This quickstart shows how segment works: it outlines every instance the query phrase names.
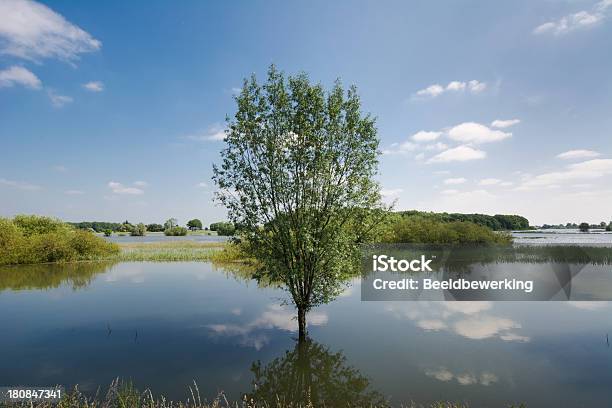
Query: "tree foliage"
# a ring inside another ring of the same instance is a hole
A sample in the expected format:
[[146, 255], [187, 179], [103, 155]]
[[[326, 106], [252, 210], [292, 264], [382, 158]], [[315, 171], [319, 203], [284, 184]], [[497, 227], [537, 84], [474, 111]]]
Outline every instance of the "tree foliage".
[[339, 293], [337, 282], [347, 260], [355, 259], [358, 239], [357, 233], [347, 226], [360, 224], [363, 212], [379, 206], [379, 186], [372, 180], [377, 171], [378, 140], [373, 117], [362, 114], [360, 101], [355, 87], [344, 90], [338, 80], [328, 93], [318, 84], [312, 84], [306, 74], [286, 77], [272, 66], [265, 84], [260, 85], [254, 76], [244, 81], [242, 91], [236, 98], [237, 112], [228, 123], [221, 165], [214, 167], [214, 180], [219, 189], [216, 196], [226, 206], [231, 222], [240, 225], [254, 257], [262, 263], [260, 274], [283, 282], [297, 308], [301, 336], [305, 329], [305, 314], [312, 306], [329, 301]]
[[187, 222], [187, 227], [192, 230], [201, 230], [203, 227], [202, 221], [198, 219], [192, 219]]

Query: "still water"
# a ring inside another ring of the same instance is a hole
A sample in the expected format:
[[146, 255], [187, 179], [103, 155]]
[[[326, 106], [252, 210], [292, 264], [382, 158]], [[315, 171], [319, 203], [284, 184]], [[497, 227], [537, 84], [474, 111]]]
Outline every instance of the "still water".
[[576, 229], [541, 229], [543, 230], [525, 231], [514, 231], [512, 235], [514, 239], [514, 243], [520, 245], [547, 245], [551, 244], [558, 245], [578, 245], [599, 246], [612, 247], [612, 232], [607, 232], [603, 230], [593, 230], [589, 232], [581, 232]]
[[26, 266], [0, 269], [0, 385], [78, 385], [89, 393], [119, 377], [132, 380], [141, 388], [150, 387], [155, 395], [163, 394], [172, 399], [187, 399], [189, 385], [196, 381], [202, 394], [210, 400], [223, 390], [230, 400], [251, 392], [271, 399], [275, 394], [294, 395], [297, 383], [309, 383], [332, 407], [347, 399], [375, 402], [385, 398], [394, 404], [440, 400], [466, 401], [473, 407], [502, 407], [509, 403], [526, 402], [528, 407], [612, 406], [612, 350], [606, 340], [607, 333], [612, 334], [612, 305], [606, 302], [361, 302], [359, 280], [352, 281], [340, 298], [309, 313], [310, 344], [298, 346], [294, 340], [297, 336], [292, 309], [282, 305], [286, 294], [279, 289], [258, 287], [255, 282], [207, 263], [124, 263], [111, 265], [97, 264]]

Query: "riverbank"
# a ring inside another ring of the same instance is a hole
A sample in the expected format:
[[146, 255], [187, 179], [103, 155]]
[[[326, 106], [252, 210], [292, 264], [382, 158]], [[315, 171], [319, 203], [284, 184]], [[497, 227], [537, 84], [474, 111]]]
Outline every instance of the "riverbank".
[[[225, 395], [221, 393], [212, 401], [202, 400], [197, 384], [186, 387], [189, 391], [189, 397], [183, 401], [171, 401], [163, 397], [155, 397], [150, 389], [141, 392], [130, 383], [126, 383], [115, 380], [103, 396], [98, 392], [96, 396], [92, 398], [86, 396], [76, 387], [71, 391], [65, 394], [59, 402], [20, 402], [12, 403], [0, 402], [0, 407], [25, 408], [133, 408], [251, 408], [264, 407], [287, 408], [313, 408], [326, 406], [325, 401], [313, 401], [310, 392], [305, 391], [300, 401], [290, 401], [281, 395], [277, 396], [277, 401], [257, 401], [251, 396], [245, 395], [242, 401], [231, 402], [226, 399]], [[411, 403], [400, 405], [406, 408], [469, 408], [463, 403], [439, 401], [426, 405]], [[345, 407], [363, 407], [362, 401], [346, 401]], [[371, 408], [382, 407], [390, 407], [388, 403], [383, 402], [375, 405], [367, 405]], [[526, 408], [526, 405], [509, 405], [510, 408]], [[296, 398], [295, 394], [290, 398]]]

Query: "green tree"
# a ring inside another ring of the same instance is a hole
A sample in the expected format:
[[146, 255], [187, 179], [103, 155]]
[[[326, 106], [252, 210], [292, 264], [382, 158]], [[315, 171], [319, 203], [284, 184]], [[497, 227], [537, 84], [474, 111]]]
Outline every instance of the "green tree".
[[339, 283], [346, 272], [346, 263], [358, 258], [359, 228], [348, 227], [363, 225], [364, 213], [380, 206], [379, 186], [372, 180], [377, 171], [379, 142], [373, 117], [362, 114], [360, 101], [355, 86], [345, 92], [338, 80], [329, 93], [320, 85], [313, 85], [305, 73], [288, 78], [271, 66], [266, 84], [258, 84], [255, 76], [245, 79], [241, 93], [236, 96], [237, 111], [233, 119], [229, 119], [226, 134], [226, 147], [222, 152], [222, 165], [213, 167], [214, 180], [219, 189], [216, 196], [227, 208], [230, 221], [241, 226], [241, 236], [247, 241], [251, 254], [263, 265], [257, 276], [283, 283], [297, 309], [300, 340], [306, 338], [306, 314], [313, 306], [330, 301], [340, 293]]
[[149, 232], [163, 232], [164, 230], [164, 226], [160, 224], [157, 224], [153, 223], [151, 224], [147, 224], [146, 226], [146, 230]]
[[236, 228], [233, 223], [229, 222], [217, 222], [210, 225], [210, 230], [212, 231], [216, 231], [218, 235], [223, 236], [233, 236], [236, 232]]
[[164, 230], [171, 229], [177, 226], [178, 226], [178, 220], [175, 218], [169, 218], [164, 224]]
[[147, 231], [145, 225], [142, 223], [140, 223], [133, 227], [133, 228], [131, 232], [130, 233], [131, 236], [145, 236]]
[[191, 219], [193, 220], [189, 220], [186, 225], [188, 226], [190, 230], [201, 230], [203, 226], [201, 220], [197, 219]]
[[582, 232], [588, 232], [590, 228], [590, 225], [588, 223], [584, 222], [579, 225], [579, 230]]

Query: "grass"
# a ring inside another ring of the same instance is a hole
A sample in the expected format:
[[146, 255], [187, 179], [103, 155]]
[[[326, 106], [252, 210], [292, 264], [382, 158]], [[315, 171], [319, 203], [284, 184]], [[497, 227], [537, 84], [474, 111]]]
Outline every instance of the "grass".
[[137, 243], [119, 243], [120, 253], [110, 259], [124, 262], [139, 261], [165, 262], [172, 261], [208, 261], [212, 260], [216, 253], [224, 249], [228, 244], [221, 242], [174, 241], [165, 241], [167, 242]]
[[[311, 401], [296, 404], [283, 402], [285, 399], [280, 395], [275, 403], [271, 403], [264, 401], [257, 401], [245, 398], [241, 401], [229, 402], [222, 393], [211, 401], [202, 400], [196, 383], [189, 387], [189, 397], [183, 401], [172, 401], [162, 397], [154, 397], [150, 390], [140, 391], [134, 387], [132, 383], [114, 380], [104, 395], [100, 395], [100, 391], [93, 397], [88, 397], [76, 387], [65, 395], [59, 402], [18, 402], [12, 403], [0, 402], [0, 407], [33, 408], [265, 408], [309, 408], [324, 407], [324, 404], [318, 404]], [[399, 405], [406, 408], [468, 408], [467, 404], [441, 401], [426, 405], [411, 403]], [[361, 406], [347, 401], [344, 408]], [[521, 405], [517, 407], [526, 407]]]

